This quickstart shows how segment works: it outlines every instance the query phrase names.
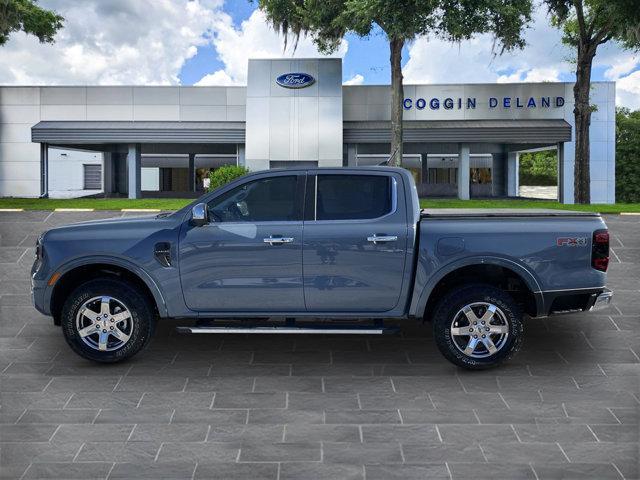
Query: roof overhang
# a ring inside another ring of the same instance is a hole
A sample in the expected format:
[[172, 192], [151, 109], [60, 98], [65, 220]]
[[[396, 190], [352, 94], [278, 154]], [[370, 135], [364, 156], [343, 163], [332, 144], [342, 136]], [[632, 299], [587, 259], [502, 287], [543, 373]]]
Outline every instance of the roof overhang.
[[156, 143], [245, 143], [245, 122], [181, 122], [159, 121], [42, 121], [32, 127], [32, 142], [58, 144]]
[[[551, 144], [571, 140], [571, 126], [565, 120], [559, 119], [549, 120], [471, 120], [403, 121], [403, 136], [404, 142], [425, 142], [440, 143], [444, 142], [501, 143], [538, 143]], [[391, 139], [391, 121], [344, 121], [343, 142], [348, 143], [389, 143]]]

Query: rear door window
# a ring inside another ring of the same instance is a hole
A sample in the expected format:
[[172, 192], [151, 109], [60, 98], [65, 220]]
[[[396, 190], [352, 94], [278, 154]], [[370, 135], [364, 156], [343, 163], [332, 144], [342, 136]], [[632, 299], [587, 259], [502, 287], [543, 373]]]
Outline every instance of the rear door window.
[[390, 177], [383, 175], [341, 175], [318, 175], [317, 179], [315, 203], [314, 207], [316, 220], [330, 220], [371, 219], [380, 217], [391, 212], [392, 208], [392, 193]]

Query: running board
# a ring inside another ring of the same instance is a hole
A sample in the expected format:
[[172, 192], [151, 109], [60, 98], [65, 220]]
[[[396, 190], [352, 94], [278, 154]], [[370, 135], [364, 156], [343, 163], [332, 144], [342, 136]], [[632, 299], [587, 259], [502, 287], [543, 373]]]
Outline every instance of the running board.
[[301, 327], [279, 326], [267, 327], [263, 326], [251, 327], [229, 327], [195, 326], [191, 327], [187, 326], [180, 326], [175, 328], [179, 333], [200, 334], [345, 334], [374, 335], [391, 334], [399, 332], [399, 328], [395, 327], [335, 326], [317, 326]]

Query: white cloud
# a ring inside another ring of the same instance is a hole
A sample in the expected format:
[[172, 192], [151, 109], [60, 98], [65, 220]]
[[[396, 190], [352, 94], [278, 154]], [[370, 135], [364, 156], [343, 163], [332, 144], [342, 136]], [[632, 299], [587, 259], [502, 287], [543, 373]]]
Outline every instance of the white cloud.
[[353, 77], [343, 83], [343, 85], [362, 85], [364, 82], [364, 76], [360, 74], [355, 74]]
[[198, 47], [209, 42], [210, 33], [218, 24], [231, 22], [230, 17], [222, 11], [223, 0], [111, 0], [107, 2], [100, 0], [45, 0], [41, 2], [44, 7], [55, 9], [65, 17], [65, 27], [56, 35], [56, 44], [43, 46], [33, 37], [20, 33], [13, 34], [9, 42], [0, 49], [0, 84], [179, 84], [178, 75], [186, 60], [195, 55]]
[[[539, 7], [535, 13], [532, 27], [525, 32], [527, 45], [524, 49], [506, 53], [500, 56], [494, 56], [492, 50], [492, 39], [490, 35], [481, 35], [471, 40], [457, 44], [448, 43], [436, 38], [419, 38], [409, 46], [409, 58], [403, 70], [406, 83], [429, 83], [532, 82], [557, 81], [574, 75], [575, 67], [571, 60], [574, 55], [570, 49], [562, 44], [560, 32], [550, 25], [545, 10]], [[640, 56], [624, 51], [612, 41], [600, 47], [594, 61], [594, 67], [602, 67], [606, 69], [604, 75], [607, 80], [617, 80], [617, 104], [631, 107], [640, 105], [640, 93], [638, 89]]]
[[530, 82], [555, 82], [560, 81], [560, 71], [555, 68], [543, 68], [522, 69], [507, 75], [501, 75], [496, 79], [497, 83], [507, 83]]
[[[204, 85], [246, 84], [247, 74], [247, 62], [249, 58], [312, 57], [321, 56], [311, 39], [305, 37], [301, 38], [294, 52], [291, 39], [287, 50], [283, 52], [284, 38], [270, 27], [261, 11], [255, 10], [247, 20], [242, 22], [239, 28], [235, 27], [231, 21], [218, 23], [212, 41], [221, 62], [225, 65], [223, 69], [207, 74], [195, 84]], [[344, 57], [348, 47], [348, 42], [344, 40], [332, 57]]]
[[203, 77], [193, 85], [200, 86], [225, 86], [236, 85], [240, 83], [231, 78], [224, 70], [219, 70], [211, 74], [208, 74]]
[[605, 78], [612, 80], [617, 80], [622, 76], [631, 72], [640, 65], [640, 56], [629, 53], [624, 54], [624, 53], [614, 58], [609, 68], [604, 73]]
[[488, 35], [481, 35], [460, 44], [452, 44], [436, 38], [419, 38], [409, 48], [409, 59], [403, 70], [407, 83], [415, 83], [502, 82], [509, 81], [513, 82], [557, 80], [560, 73], [573, 69], [567, 60], [571, 52], [561, 43], [561, 35], [559, 31], [550, 26], [544, 9], [538, 9], [534, 16], [534, 26], [525, 32], [525, 38], [528, 44], [524, 50], [519, 50], [498, 55], [494, 55], [492, 37]]
[[633, 110], [640, 109], [640, 70], [637, 70], [629, 75], [618, 80], [616, 84], [616, 97], [617, 95], [616, 103], [627, 107]]

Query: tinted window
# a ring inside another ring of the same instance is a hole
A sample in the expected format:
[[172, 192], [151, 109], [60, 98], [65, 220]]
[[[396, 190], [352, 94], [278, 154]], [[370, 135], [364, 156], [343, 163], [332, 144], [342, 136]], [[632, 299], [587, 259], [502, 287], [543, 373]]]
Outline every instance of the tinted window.
[[209, 202], [208, 206], [210, 215], [215, 222], [248, 222], [271, 221], [291, 221], [298, 220], [296, 205], [296, 176], [281, 176], [252, 181], [237, 187]]
[[316, 220], [366, 219], [379, 217], [391, 212], [391, 193], [389, 177], [385, 176], [351, 175], [317, 175], [317, 191]]

